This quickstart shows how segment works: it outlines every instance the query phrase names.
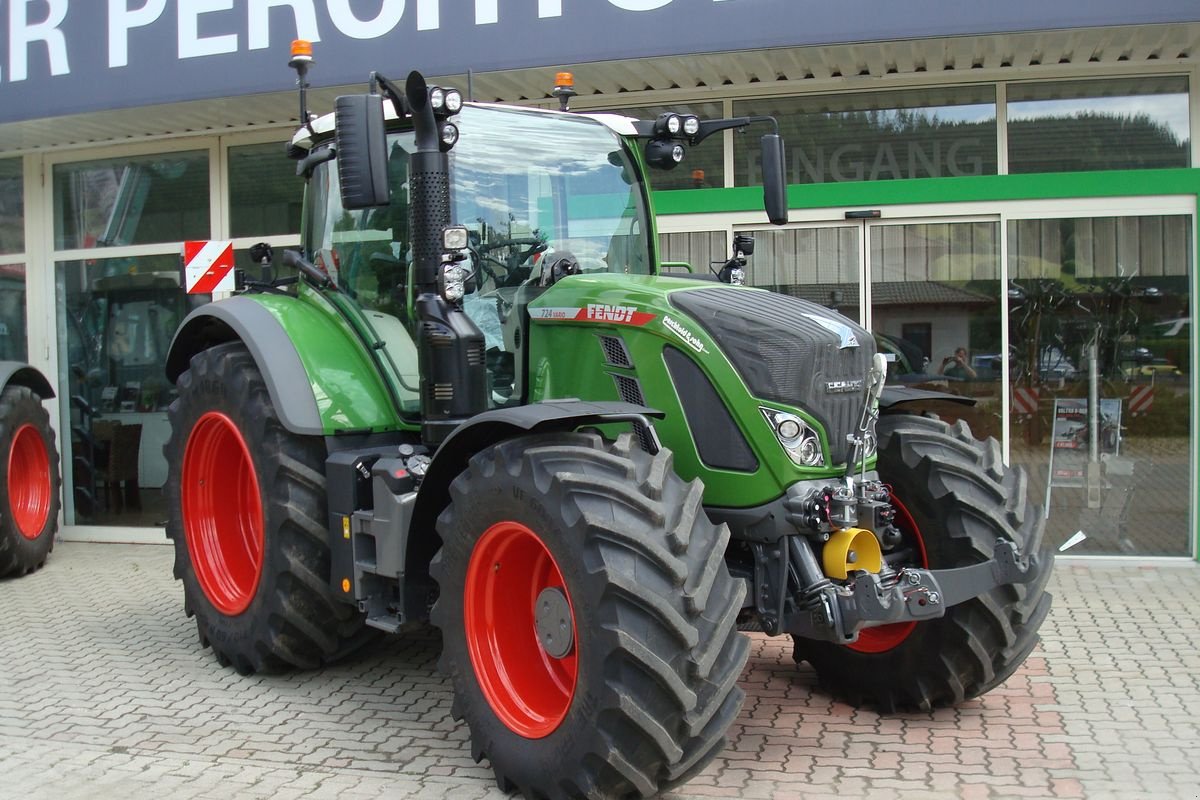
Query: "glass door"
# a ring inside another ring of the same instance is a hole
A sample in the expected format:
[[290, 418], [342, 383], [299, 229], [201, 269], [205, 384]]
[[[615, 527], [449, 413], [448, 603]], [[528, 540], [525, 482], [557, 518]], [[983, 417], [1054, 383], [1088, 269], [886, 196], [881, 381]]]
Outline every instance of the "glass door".
[[1002, 287], [999, 218], [972, 218], [897, 220], [867, 220], [862, 223], [866, 246], [867, 326], [874, 332], [877, 348], [890, 360], [889, 382], [972, 397], [976, 404], [967, 411], [959, 404], [947, 403], [946, 414], [966, 419], [977, 436], [992, 436], [1003, 440], [1002, 407], [1005, 352], [1002, 335]]

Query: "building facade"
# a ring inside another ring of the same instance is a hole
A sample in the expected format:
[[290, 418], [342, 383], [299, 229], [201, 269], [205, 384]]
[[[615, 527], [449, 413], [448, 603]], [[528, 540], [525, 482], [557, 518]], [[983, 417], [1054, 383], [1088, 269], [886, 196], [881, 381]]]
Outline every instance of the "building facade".
[[[557, 0], [373, 0], [111, 0], [9, 0], [0, 82], [0, 357], [28, 360], [54, 378], [67, 536], [154, 541], [161, 536], [166, 408], [173, 394], [161, 370], [173, 329], [194, 302], [178, 285], [179, 246], [186, 239], [231, 239], [244, 268], [253, 242], [298, 245], [303, 187], [282, 149], [299, 119], [287, 46], [295, 36], [316, 40], [311, 107], [323, 113], [337, 94], [360, 90], [370, 70], [399, 75], [414, 67], [481, 100], [556, 107], [549, 93], [557, 70], [572, 69], [579, 93], [572, 107], [650, 117], [669, 109], [714, 117], [772, 115], [788, 144], [790, 224], [772, 228], [761, 210], [756, 146], [735, 130], [697, 146], [678, 170], [652, 174], [662, 259], [702, 269], [727, 257], [735, 233], [755, 234], [748, 282], [834, 307], [870, 327], [892, 363], [892, 381], [972, 396], [977, 404], [962, 416], [975, 432], [997, 437], [1005, 459], [1028, 467], [1030, 494], [1046, 507], [1054, 544], [1085, 534], [1071, 553], [1195, 558], [1197, 537], [1197, 336], [1197, 202], [1200, 185], [1200, 11], [1190, 1], [1015, 3], [987, 10], [926, 0], [861, 13], [782, 0], [598, 0], [584, 8]], [[1094, 381], [1100, 408], [1088, 409]]]

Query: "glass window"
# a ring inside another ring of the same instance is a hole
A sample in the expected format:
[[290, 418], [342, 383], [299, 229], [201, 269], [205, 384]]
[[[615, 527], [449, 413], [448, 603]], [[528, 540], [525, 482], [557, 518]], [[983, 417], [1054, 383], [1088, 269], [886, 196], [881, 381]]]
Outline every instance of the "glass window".
[[1008, 84], [1008, 113], [1009, 171], [1015, 173], [1189, 167], [1189, 124], [1188, 83], [1185, 77], [1141, 77], [1131, 79]]
[[228, 175], [231, 236], [237, 237], [267, 236], [299, 233], [303, 192], [303, 180], [296, 175], [296, 162], [286, 157], [283, 144], [274, 142], [264, 144], [230, 147], [228, 151]]
[[869, 223], [872, 321], [877, 347], [889, 360], [889, 383], [914, 386], [971, 397], [976, 402], [969, 409], [950, 403], [936, 409], [941, 415], [965, 418], [976, 436], [1001, 438], [1002, 357], [999, 222], [984, 221], [905, 224]]
[[[1079, 530], [1089, 537], [1070, 552], [1084, 554], [1185, 555], [1189, 552], [1189, 504], [1195, 484], [1190, 472], [1191, 279], [1193, 219], [1189, 216], [1167, 216], [1021, 220], [1008, 223], [1011, 283], [1008, 290], [1011, 368], [1014, 385], [1011, 459], [1030, 470], [1030, 496], [1049, 507], [1047, 536], [1060, 543]], [[1089, 383], [1094, 374], [1099, 387], [1099, 408], [1089, 408]]]
[[53, 170], [56, 250], [171, 242], [207, 238], [210, 230], [210, 215], [208, 153], [201, 151], [162, 154], [56, 165]]
[[[685, 160], [675, 169], [667, 171], [656, 169], [649, 170], [649, 181], [652, 189], [661, 190], [724, 187], [724, 134], [718, 131], [696, 147], [688, 148]], [[693, 114], [704, 120], [724, 118], [723, 102], [693, 102], [684, 104], [615, 109], [611, 113], [647, 120], [655, 120], [662, 113]]]
[[179, 254], [162, 255], [63, 262], [56, 264], [57, 328], [61, 395], [73, 401], [62, 403], [62, 429], [71, 433], [62, 437], [66, 484], [67, 522], [76, 524], [159, 525], [166, 516], [161, 490], [167, 473], [162, 448], [169, 433], [166, 409], [176, 393], [164, 374], [165, 357], [176, 328], [195, 299], [183, 294], [179, 282]]
[[14, 254], [24, 252], [23, 162], [22, 158], [9, 158], [0, 160], [0, 254]]
[[[900, 91], [757, 99], [735, 102], [734, 115], [768, 115], [777, 118], [788, 149], [788, 182], [792, 184], [996, 174], [997, 148], [995, 90], [991, 85]], [[735, 146], [735, 185], [761, 184], [758, 143], [742, 142]]]
[[799, 297], [837, 310], [852, 319], [859, 321], [859, 289], [858, 278], [861, 267], [861, 222], [848, 224], [785, 229], [767, 228], [748, 231], [755, 237], [755, 253], [748, 258], [747, 281], [749, 285]]
[[[723, 231], [699, 231], [683, 233], [664, 233], [659, 236], [660, 255], [663, 262], [673, 264], [689, 264], [693, 273], [702, 274], [718, 269], [731, 255], [727, 241], [727, 234]], [[663, 274], [687, 273], [682, 268], [666, 267]]]
[[27, 361], [27, 339], [25, 265], [21, 264], [0, 265], [0, 360]]

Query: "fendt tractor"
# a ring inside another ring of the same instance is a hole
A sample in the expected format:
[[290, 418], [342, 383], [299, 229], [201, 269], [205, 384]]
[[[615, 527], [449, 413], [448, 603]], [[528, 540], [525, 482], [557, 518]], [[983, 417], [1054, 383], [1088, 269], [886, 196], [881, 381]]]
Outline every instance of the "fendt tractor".
[[[299, 42], [291, 60], [299, 75], [301, 126], [287, 147], [306, 183], [302, 247], [274, 256], [265, 245], [255, 248], [264, 274], [245, 274], [238, 294], [191, 312], [175, 335], [166, 368], [179, 396], [170, 409], [168, 534], [201, 643], [241, 673], [315, 667], [346, 655], [378, 631], [398, 634], [425, 622], [441, 630], [441, 667], [453, 689], [452, 714], [469, 726], [473, 757], [490, 760], [500, 787], [533, 798], [650, 796], [688, 780], [718, 753], [743, 701], [737, 681], [749, 654], [744, 629], [794, 637], [796, 661], [810, 663], [830, 689], [856, 703], [925, 709], [979, 695], [1002, 683], [1030, 653], [1049, 605], [1041, 516], [1026, 502], [1024, 473], [1005, 467], [999, 446], [920, 412], [924, 394], [885, 387], [887, 363], [867, 331], [828, 308], [744, 285], [748, 240], [717, 274], [662, 275], [647, 168], [671, 168], [715, 132], [775, 122], [767, 117], [708, 120], [669, 112], [649, 121], [568, 111], [568, 82], [556, 89], [562, 111], [477, 104], [412, 72], [401, 85], [373, 72], [366, 93], [338, 97], [333, 115], [310, 116], [305, 95], [312, 50]], [[787, 221], [782, 139], [771, 131], [762, 137], [765, 208], [773, 224]]]

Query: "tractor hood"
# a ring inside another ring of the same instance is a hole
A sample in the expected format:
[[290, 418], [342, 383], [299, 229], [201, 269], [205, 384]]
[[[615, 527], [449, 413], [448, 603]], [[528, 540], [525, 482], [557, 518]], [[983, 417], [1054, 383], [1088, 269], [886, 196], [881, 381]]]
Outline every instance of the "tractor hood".
[[[846, 462], [849, 455], [847, 436], [854, 432], [862, 414], [875, 345], [871, 334], [840, 314], [813, 303], [767, 291], [674, 277], [599, 274], [575, 276], [562, 280], [531, 303], [528, 310], [534, 330], [530, 368], [534, 382], [533, 399], [577, 396], [611, 400], [589, 381], [612, 384], [612, 372], [622, 390], [618, 397], [666, 410], [679, 398], [694, 397], [701, 384], [712, 383], [714, 401], [726, 406], [727, 412], [692, 415], [694, 437], [697, 425], [711, 438], [716, 430], [740, 448], [743, 439], [762, 456], [768, 470], [776, 470], [779, 445], [759, 406], [782, 407], [799, 411], [821, 427], [829, 458], [826, 469]], [[680, 385], [663, 365], [664, 344], [687, 356], [708, 378]], [[798, 477], [788, 466], [775, 474], [775, 492]], [[601, 371], [590, 365], [595, 356], [602, 356]], [[635, 392], [626, 377], [638, 380], [641, 394]], [[584, 339], [569, 335], [571, 331], [590, 332]], [[718, 459], [727, 467], [736, 460]], [[677, 417], [669, 413], [666, 427]]]
[[669, 303], [704, 328], [735, 368], [753, 396], [802, 409], [818, 420], [829, 435], [830, 453], [835, 464], [847, 460], [849, 447], [846, 437], [854, 431], [862, 415], [866, 380], [876, 350], [870, 333], [836, 311], [797, 298], [769, 292], [752, 292], [728, 286], [716, 286], [670, 293]]

